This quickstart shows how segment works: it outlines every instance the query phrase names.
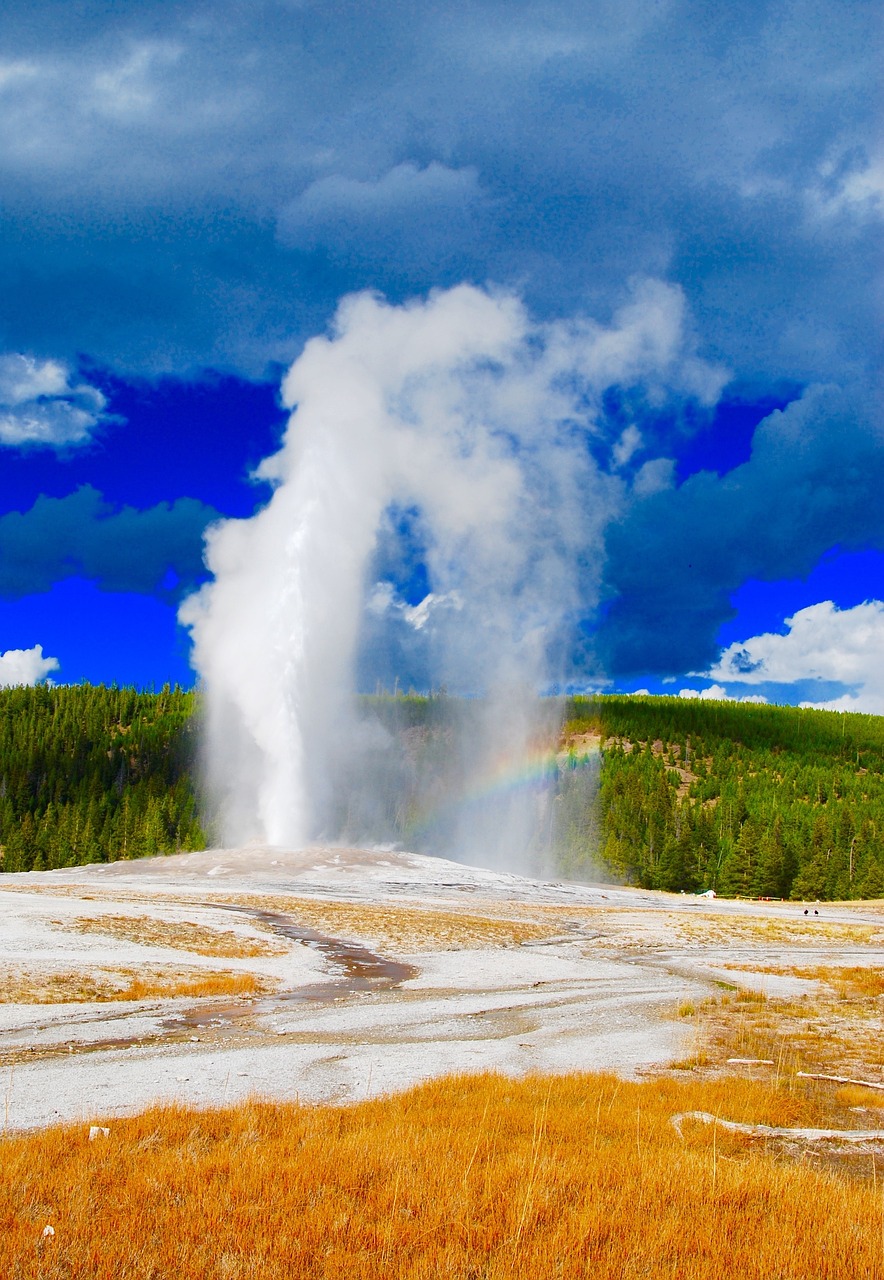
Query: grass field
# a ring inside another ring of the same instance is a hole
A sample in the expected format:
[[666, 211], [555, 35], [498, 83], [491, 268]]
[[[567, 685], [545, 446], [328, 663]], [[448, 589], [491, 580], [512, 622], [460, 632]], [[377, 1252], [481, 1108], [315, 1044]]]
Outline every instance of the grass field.
[[250, 1103], [226, 1110], [155, 1109], [111, 1124], [109, 1136], [90, 1141], [86, 1125], [5, 1137], [0, 1148], [0, 1275], [14, 1280], [88, 1277], [115, 1280], [215, 1277], [220, 1279], [435, 1280], [670, 1277], [687, 1280], [757, 1277], [761, 1280], [853, 1280], [884, 1276], [884, 1173], [867, 1149], [842, 1166], [835, 1151], [816, 1144], [759, 1139], [686, 1120], [679, 1135], [672, 1115], [699, 1109], [729, 1120], [784, 1126], [817, 1126], [830, 1119], [823, 1094], [802, 1090], [794, 1079], [770, 1085], [737, 1078], [683, 1083], [667, 1077], [635, 1084], [602, 1074], [510, 1079], [490, 1075], [439, 1079], [404, 1094], [343, 1108]]
[[[779, 1076], [801, 1070], [830, 1072], [884, 1081], [884, 1010], [881, 999], [884, 988], [884, 971], [879, 968], [848, 966], [755, 966], [754, 973], [785, 974], [817, 983], [815, 994], [783, 998], [770, 997], [757, 990], [729, 990], [695, 1005], [684, 1005], [681, 1015], [692, 1020], [694, 1031], [692, 1050], [684, 1065], [702, 1070], [736, 1057], [772, 1061]], [[749, 970], [749, 966], [729, 965], [732, 970]]]

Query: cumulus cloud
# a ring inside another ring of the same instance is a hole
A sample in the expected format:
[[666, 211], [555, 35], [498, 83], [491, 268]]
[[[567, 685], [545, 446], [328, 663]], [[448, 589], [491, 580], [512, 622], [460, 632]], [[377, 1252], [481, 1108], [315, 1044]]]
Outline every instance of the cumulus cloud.
[[86, 383], [74, 381], [71, 370], [62, 362], [49, 359], [42, 360], [19, 353], [0, 354], [0, 444], [20, 448], [62, 448], [85, 444], [103, 417], [106, 401], [101, 392]]
[[376, 617], [389, 619], [391, 615], [398, 615], [406, 625], [416, 632], [425, 628], [433, 613], [441, 609], [461, 611], [464, 603], [460, 593], [455, 590], [443, 593], [428, 592], [417, 604], [410, 604], [400, 597], [392, 583], [385, 581], [376, 584], [369, 596], [367, 603], [367, 610]]
[[733, 616], [732, 596], [747, 578], [773, 581], [805, 576], [833, 544], [848, 549], [884, 546], [884, 516], [879, 495], [884, 489], [884, 431], [870, 410], [870, 397], [864, 388], [810, 387], [800, 399], [767, 417], [755, 430], [750, 461], [720, 477], [705, 471], [692, 476], [679, 486], [638, 498], [608, 532], [606, 576], [608, 603], [598, 636], [599, 651], [611, 675], [652, 672], [663, 675], [704, 670], [717, 661], [719, 627]]
[[0, 515], [0, 595], [13, 598], [49, 590], [56, 581], [76, 575], [97, 581], [104, 590], [139, 592], [176, 600], [204, 576], [202, 540], [206, 526], [219, 515], [214, 509], [194, 499], [181, 499], [142, 510], [108, 503], [96, 489], [86, 485], [61, 499], [41, 496], [28, 511]]
[[680, 690], [677, 696], [684, 699], [731, 701], [766, 704], [767, 700], [763, 695], [754, 695], [736, 696], [729, 694], [725, 688], [717, 683], [702, 690], [696, 690], [689, 688], [684, 688]]
[[18, 649], [5, 651], [0, 656], [0, 687], [5, 688], [24, 685], [31, 686], [45, 680], [51, 671], [58, 669], [59, 663], [55, 657], [43, 657], [42, 644], [26, 650]]
[[709, 673], [710, 677], [749, 685], [770, 682], [788, 684], [810, 679], [838, 683], [846, 688], [840, 698], [801, 703], [836, 710], [853, 710], [884, 714], [884, 602], [872, 600], [848, 609], [840, 609], [830, 600], [800, 610], [785, 620], [786, 633], [766, 633], [729, 646]]
[[727, 698], [727, 693], [725, 689], [717, 684], [700, 691], [688, 688], [684, 688], [679, 691], [678, 697], [690, 700], [694, 699], [701, 700], [723, 700]]

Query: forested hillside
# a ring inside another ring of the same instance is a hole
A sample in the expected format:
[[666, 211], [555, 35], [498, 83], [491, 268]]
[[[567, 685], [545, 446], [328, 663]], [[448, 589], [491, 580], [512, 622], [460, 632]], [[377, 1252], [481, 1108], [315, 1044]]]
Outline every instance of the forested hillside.
[[205, 839], [198, 820], [192, 780], [194, 755], [193, 694], [165, 688], [158, 694], [86, 685], [0, 689], [0, 841], [3, 871], [44, 869], [204, 847]]
[[589, 823], [585, 844], [588, 863], [594, 842], [600, 864], [614, 876], [649, 887], [690, 891], [711, 888], [724, 895], [824, 899], [884, 896], [884, 718], [761, 705], [664, 698], [607, 697], [570, 702], [567, 734], [598, 732], [602, 745], [599, 828]]
[[[563, 875], [592, 878], [600, 874], [654, 888], [693, 891], [713, 888], [722, 895], [820, 899], [884, 896], [884, 718], [759, 705], [664, 698], [612, 697], [568, 700], [563, 709], [565, 749], [546, 775], [553, 801], [537, 832]], [[195, 695], [176, 688], [154, 693], [84, 685], [0, 690], [0, 841], [3, 871], [39, 869], [206, 847], [195, 794]], [[345, 834], [355, 839], [396, 839], [410, 847], [435, 849], [424, 814], [428, 798], [441, 813], [470, 782], [450, 743], [468, 730], [474, 709], [454, 698], [364, 698], [362, 708], [404, 744], [395, 769], [375, 752], [377, 769], [359, 780], [371, 798], [366, 820]], [[601, 749], [586, 757], [590, 741]]]

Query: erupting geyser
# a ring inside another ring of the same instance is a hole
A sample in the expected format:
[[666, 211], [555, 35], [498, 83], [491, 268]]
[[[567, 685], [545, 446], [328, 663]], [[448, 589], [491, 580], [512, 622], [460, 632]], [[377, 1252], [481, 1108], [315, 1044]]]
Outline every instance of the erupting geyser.
[[[576, 622], [594, 602], [600, 530], [617, 506], [622, 481], [593, 462], [592, 444], [600, 394], [615, 382], [657, 375], [708, 387], [716, 375], [684, 349], [681, 294], [669, 285], [646, 281], [607, 329], [588, 321], [533, 325], [516, 297], [461, 286], [400, 307], [370, 295], [353, 296], [341, 304], [330, 336], [311, 339], [283, 382], [283, 399], [293, 410], [280, 451], [262, 464], [258, 474], [275, 486], [270, 502], [249, 520], [227, 520], [208, 531], [206, 557], [214, 579], [182, 606], [206, 699], [206, 768], [226, 844], [255, 840], [293, 848], [316, 836], [336, 837], [334, 793], [343, 760], [378, 747], [355, 711], [356, 664], [366, 610], [377, 626], [403, 629], [421, 646], [429, 682], [483, 698], [471, 728], [472, 767], [479, 772], [503, 751], [516, 762], [530, 750], [538, 733], [537, 693], [565, 675]], [[403, 600], [388, 577], [378, 582], [377, 546], [394, 510], [411, 512], [411, 536], [419, 535], [429, 590], [421, 601]], [[481, 837], [515, 852], [524, 815], [517, 810]]]

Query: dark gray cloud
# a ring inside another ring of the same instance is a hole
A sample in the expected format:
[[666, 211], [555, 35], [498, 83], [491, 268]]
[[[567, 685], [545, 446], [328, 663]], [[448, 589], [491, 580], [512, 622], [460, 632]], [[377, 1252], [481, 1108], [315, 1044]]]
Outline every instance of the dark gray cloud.
[[612, 674], [652, 672], [664, 675], [708, 668], [719, 656], [718, 629], [733, 613], [730, 596], [749, 578], [773, 581], [806, 576], [826, 550], [836, 544], [847, 550], [869, 547], [884, 549], [884, 432], [869, 410], [872, 397], [864, 391], [819, 387], [763, 421], [755, 432], [751, 460], [722, 477], [708, 472], [697, 473], [680, 486], [635, 502], [622, 520], [609, 529], [606, 580], [610, 600], [597, 639], [601, 660]]
[[707, 350], [741, 372], [813, 380], [874, 363], [875, 306], [868, 266], [881, 216], [882, 184], [873, 92], [881, 34], [875, 5], [856, 0], [834, 12], [819, 0], [715, 6], [687, 2], [402, 4], [234, 2], [27, 4], [12, 0], [0, 21], [0, 150], [4, 227], [0, 261], [0, 331], [8, 349], [68, 359], [83, 351], [122, 370], [179, 372], [211, 363], [259, 374], [271, 359], [288, 360], [346, 290], [369, 286], [393, 296], [466, 278], [517, 285], [541, 315], [612, 308], [632, 273], [660, 275], [683, 284]]
[[153, 594], [172, 602], [188, 592], [205, 574], [202, 555], [204, 529], [219, 513], [195, 499], [183, 498], [139, 511], [131, 507], [113, 508], [94, 487], [84, 486], [60, 500], [42, 495], [28, 511], [0, 515], [0, 594], [10, 599], [49, 590], [55, 582], [74, 575], [96, 581], [103, 590]]

